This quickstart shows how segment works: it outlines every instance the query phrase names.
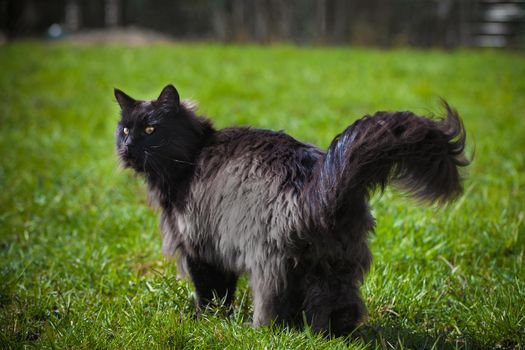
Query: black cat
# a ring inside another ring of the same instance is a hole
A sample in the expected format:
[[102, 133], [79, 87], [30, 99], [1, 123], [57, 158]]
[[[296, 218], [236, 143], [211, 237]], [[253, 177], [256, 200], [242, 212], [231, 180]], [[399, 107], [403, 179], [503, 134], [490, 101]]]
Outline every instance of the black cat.
[[162, 208], [161, 223], [164, 250], [168, 254], [178, 256], [178, 266], [186, 270], [195, 286], [199, 310], [209, 305], [214, 297], [221, 298], [226, 305], [231, 304], [239, 274], [248, 272], [254, 301], [253, 325], [265, 325], [274, 320], [292, 326], [301, 326], [305, 319], [314, 330], [338, 335], [350, 333], [367, 313], [360, 296], [359, 287], [371, 264], [371, 254], [366, 241], [375, 224], [368, 203], [370, 193], [377, 187], [384, 188], [389, 181], [421, 200], [443, 202], [456, 198], [462, 191], [461, 178], [457, 168], [469, 164], [463, 154], [466, 134], [458, 114], [445, 103], [447, 117], [441, 120], [432, 120], [406, 112], [379, 112], [356, 121], [333, 140], [326, 152], [296, 140], [283, 132], [246, 128], [214, 129], [210, 121], [195, 114], [194, 106], [181, 100], [176, 89], [168, 84], [155, 101], [138, 101], [115, 88], [115, 96], [122, 110], [122, 118], [116, 132], [118, 153], [124, 166], [144, 174], [152, 199]]

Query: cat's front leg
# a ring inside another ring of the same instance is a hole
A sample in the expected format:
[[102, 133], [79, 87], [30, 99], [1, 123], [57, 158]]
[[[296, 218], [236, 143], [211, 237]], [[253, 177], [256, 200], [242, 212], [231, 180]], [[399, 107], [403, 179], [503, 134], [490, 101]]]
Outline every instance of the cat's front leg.
[[214, 298], [225, 306], [230, 306], [234, 297], [238, 275], [232, 272], [226, 271], [218, 265], [208, 263], [201, 259], [193, 257], [187, 256], [186, 260], [189, 274], [196, 291], [197, 303], [197, 308], [198, 312], [202, 312], [207, 307], [212, 305]]
[[297, 326], [297, 322], [301, 314], [300, 310], [303, 299], [303, 294], [296, 287], [294, 279], [287, 278], [287, 282], [264, 279], [257, 275], [251, 275], [251, 286], [253, 297], [253, 324], [255, 327], [268, 325], [273, 322], [289, 326]]
[[260, 284], [255, 287], [252, 282], [253, 306], [253, 326], [255, 327], [264, 326], [277, 319], [277, 306], [276, 304], [277, 296], [275, 292], [260, 285]]

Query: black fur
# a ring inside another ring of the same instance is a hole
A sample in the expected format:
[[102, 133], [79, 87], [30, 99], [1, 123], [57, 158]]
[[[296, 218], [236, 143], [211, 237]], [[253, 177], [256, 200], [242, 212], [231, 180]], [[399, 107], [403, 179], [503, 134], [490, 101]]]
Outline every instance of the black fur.
[[[358, 290], [372, 261], [367, 238], [375, 225], [367, 202], [371, 192], [392, 183], [422, 201], [443, 203], [452, 200], [462, 193], [460, 168], [470, 163], [463, 155], [466, 133], [458, 114], [445, 103], [446, 118], [433, 120], [407, 112], [380, 112], [357, 121], [334, 139], [326, 152], [298, 141], [281, 132], [244, 128], [214, 129], [208, 120], [197, 116], [189, 104], [181, 101], [175, 88], [169, 84], [155, 101], [137, 101], [116, 89], [115, 95], [122, 109], [122, 118], [117, 129], [117, 149], [123, 165], [145, 176], [152, 199], [162, 208], [161, 223], [165, 252], [178, 255], [178, 267], [188, 273], [196, 288], [199, 309], [206, 308], [216, 296], [228, 306], [232, 303], [237, 277], [248, 272], [254, 299], [254, 325], [265, 325], [272, 321], [300, 327], [305, 319], [315, 331], [331, 331], [334, 335], [349, 334], [362, 320], [366, 312]], [[152, 125], [155, 132], [145, 132]]]
[[198, 309], [202, 310], [213, 304], [213, 300], [216, 299], [224, 306], [230, 306], [234, 297], [238, 276], [231, 272], [225, 271], [215, 264], [210, 264], [197, 258], [192, 257], [188, 257], [186, 262], [189, 274], [196, 290], [197, 302]]

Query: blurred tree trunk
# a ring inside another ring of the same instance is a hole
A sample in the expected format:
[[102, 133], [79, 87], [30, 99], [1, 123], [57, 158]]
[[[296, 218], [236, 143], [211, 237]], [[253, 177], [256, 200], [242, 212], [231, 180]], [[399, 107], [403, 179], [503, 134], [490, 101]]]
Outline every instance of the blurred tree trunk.
[[267, 1], [263, 0], [254, 0], [254, 14], [253, 12], [254, 19], [254, 32], [255, 40], [259, 42], [267, 42], [269, 39], [269, 33], [270, 19], [269, 12], [272, 12], [271, 4]]
[[109, 27], [114, 27], [119, 25], [120, 21], [120, 16], [121, 10], [120, 6], [121, 4], [119, 0], [105, 0], [105, 25]]
[[23, 27], [23, 19], [24, 11], [26, 7], [26, 0], [9, 0], [7, 3], [6, 25], [5, 23], [6, 32], [8, 39], [13, 39], [22, 34], [23, 36], [23, 30], [20, 28]]
[[326, 42], [328, 40], [327, 35], [327, 0], [318, 0], [316, 5], [317, 5], [316, 11], [317, 23], [317, 31], [316, 36], [318, 41], [322, 42]]
[[347, 31], [349, 18], [352, 18], [353, 13], [349, 11], [352, 4], [349, 4], [349, 1], [345, 0], [335, 0], [334, 4], [333, 29], [333, 38], [334, 42], [339, 43], [343, 43], [347, 41]]
[[292, 6], [291, 1], [285, 0], [273, 0], [273, 9], [275, 9], [276, 19], [276, 25], [277, 29], [276, 32], [276, 36], [281, 39], [287, 40], [291, 39], [292, 29]]
[[214, 35], [218, 40], [223, 41], [227, 41], [229, 36], [228, 31], [228, 22], [226, 10], [226, 0], [211, 0], [212, 16], [212, 24]]
[[376, 18], [376, 25], [378, 29], [378, 40], [381, 46], [385, 48], [391, 46], [390, 26], [391, 14], [391, 9], [392, 3], [388, 0], [380, 0], [375, 2], [376, 10], [375, 8]]
[[80, 29], [81, 23], [81, 15], [79, 1], [77, 0], [67, 0], [65, 7], [65, 23], [66, 29], [72, 31], [76, 31]]
[[248, 34], [245, 25], [245, 4], [244, 0], [232, 0], [232, 30], [235, 40], [239, 40], [243, 41], [247, 39]]
[[470, 26], [472, 19], [469, 15], [469, 11], [472, 14], [473, 11], [468, 10], [475, 8], [472, 0], [459, 1], [460, 23], [460, 35], [459, 33], [460, 41], [460, 45], [466, 46], [470, 46], [469, 38], [471, 34], [471, 30]]

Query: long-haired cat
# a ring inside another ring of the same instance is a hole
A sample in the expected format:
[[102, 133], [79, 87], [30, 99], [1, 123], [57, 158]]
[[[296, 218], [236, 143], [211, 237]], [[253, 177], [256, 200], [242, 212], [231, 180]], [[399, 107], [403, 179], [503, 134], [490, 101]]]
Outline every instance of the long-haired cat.
[[190, 103], [180, 101], [178, 91], [171, 85], [167, 85], [155, 101], [136, 100], [115, 88], [115, 96], [122, 110], [122, 117], [116, 130], [117, 148], [122, 164], [144, 175], [151, 196], [161, 209], [161, 228], [165, 253], [178, 256], [178, 266], [186, 268], [195, 287], [199, 309], [208, 306], [214, 297], [221, 298], [226, 305], [231, 305], [239, 274], [248, 273], [253, 297], [253, 325], [266, 325], [272, 321], [300, 327], [306, 319], [313, 330], [341, 335], [350, 333], [364, 317], [366, 310], [360, 296], [359, 288], [371, 264], [368, 236], [375, 226], [368, 202], [371, 192], [390, 183], [420, 199], [430, 202], [452, 201], [463, 191], [458, 168], [469, 164], [463, 154], [466, 136], [462, 122], [455, 111], [445, 104], [447, 115], [444, 119], [434, 120], [407, 112], [379, 112], [356, 121], [333, 139], [327, 151], [301, 142], [282, 132], [241, 127], [216, 130], [208, 119], [198, 116]]

